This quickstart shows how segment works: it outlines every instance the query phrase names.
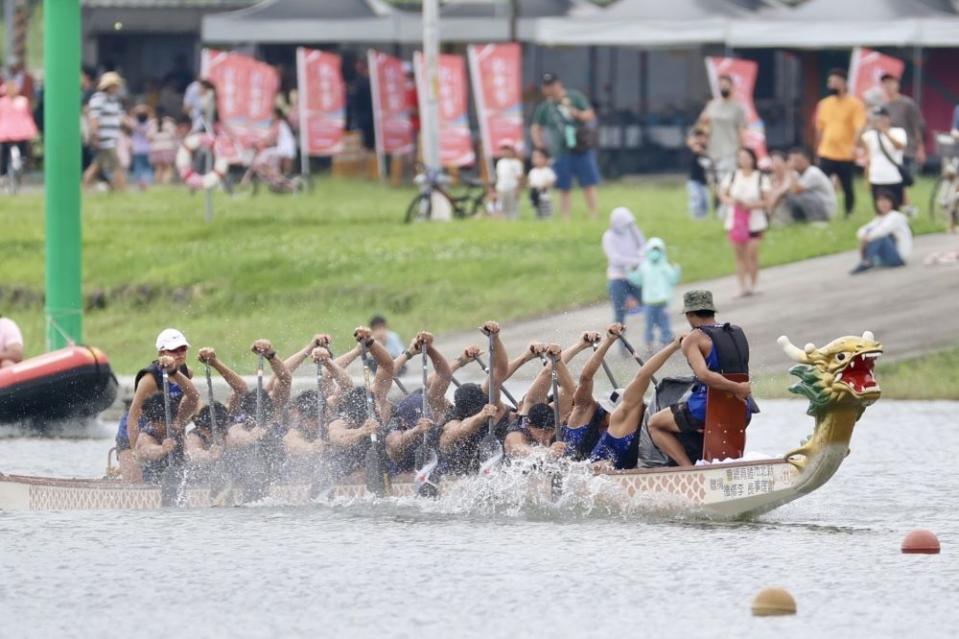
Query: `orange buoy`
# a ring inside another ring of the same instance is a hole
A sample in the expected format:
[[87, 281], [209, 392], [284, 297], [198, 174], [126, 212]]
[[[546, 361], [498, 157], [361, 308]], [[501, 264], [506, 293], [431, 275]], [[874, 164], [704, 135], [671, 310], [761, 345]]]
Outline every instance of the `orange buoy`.
[[901, 546], [901, 552], [907, 554], [940, 554], [940, 542], [935, 534], [928, 530], [922, 529], [916, 529], [909, 533], [904, 539]]
[[778, 587], [768, 587], [760, 591], [755, 597], [752, 603], [751, 609], [754, 616], [774, 616], [791, 615], [796, 614], [797, 609], [795, 600], [789, 592], [782, 588]]

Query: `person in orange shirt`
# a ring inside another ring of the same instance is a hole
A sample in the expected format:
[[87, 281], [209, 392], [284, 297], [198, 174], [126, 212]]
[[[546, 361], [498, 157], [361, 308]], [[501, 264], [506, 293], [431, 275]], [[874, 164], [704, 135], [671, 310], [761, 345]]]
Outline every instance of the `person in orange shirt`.
[[817, 152], [820, 167], [827, 176], [836, 176], [840, 182], [844, 193], [844, 203], [847, 218], [855, 208], [855, 198], [853, 186], [853, 175], [857, 142], [866, 121], [865, 107], [858, 98], [848, 95], [847, 74], [845, 70], [836, 68], [829, 71], [827, 82], [828, 96], [819, 101], [816, 112], [815, 126], [816, 130]]

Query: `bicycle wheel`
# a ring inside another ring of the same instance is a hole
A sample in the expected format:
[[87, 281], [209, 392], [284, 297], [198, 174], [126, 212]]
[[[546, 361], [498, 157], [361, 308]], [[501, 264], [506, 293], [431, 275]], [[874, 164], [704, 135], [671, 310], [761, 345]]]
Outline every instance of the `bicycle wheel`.
[[421, 220], [429, 220], [431, 213], [431, 199], [428, 194], [422, 193], [418, 193], [414, 198], [408, 207], [404, 219], [405, 223], [410, 223]]
[[930, 218], [934, 222], [943, 221], [947, 221], [952, 211], [956, 205], [956, 178], [944, 176], [940, 176], [934, 184], [930, 194], [929, 209]]
[[485, 190], [481, 190], [478, 194], [470, 198], [467, 203], [468, 207], [467, 209], [464, 205], [466, 217], [472, 217], [478, 214], [485, 212], [486, 208], [486, 195]]

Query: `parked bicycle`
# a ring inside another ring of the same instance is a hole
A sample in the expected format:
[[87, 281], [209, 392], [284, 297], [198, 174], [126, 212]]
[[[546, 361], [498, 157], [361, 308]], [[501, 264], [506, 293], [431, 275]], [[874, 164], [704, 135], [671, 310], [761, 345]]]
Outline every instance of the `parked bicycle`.
[[460, 192], [455, 193], [450, 190], [451, 179], [440, 170], [427, 168], [421, 163], [417, 163], [415, 183], [419, 186], [419, 191], [407, 208], [404, 222], [427, 221], [437, 218], [450, 216], [459, 219], [475, 216], [486, 208], [487, 186], [484, 182], [465, 176], [460, 177], [461, 186], [465, 188]]
[[931, 218], [935, 222], [946, 222], [950, 231], [953, 232], [959, 224], [959, 143], [951, 133], [937, 133], [935, 137], [938, 155], [941, 159], [941, 172], [933, 187], [930, 197], [929, 209]]

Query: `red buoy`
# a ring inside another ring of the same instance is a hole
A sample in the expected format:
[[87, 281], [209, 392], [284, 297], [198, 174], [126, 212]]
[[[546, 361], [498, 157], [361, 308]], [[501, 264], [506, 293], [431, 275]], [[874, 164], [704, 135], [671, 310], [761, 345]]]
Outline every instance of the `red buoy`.
[[916, 529], [909, 533], [902, 542], [901, 551], [906, 554], [940, 554], [940, 543], [936, 535], [929, 530], [921, 529]]

